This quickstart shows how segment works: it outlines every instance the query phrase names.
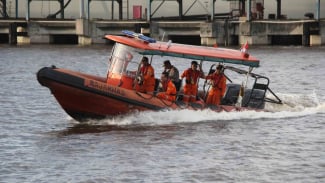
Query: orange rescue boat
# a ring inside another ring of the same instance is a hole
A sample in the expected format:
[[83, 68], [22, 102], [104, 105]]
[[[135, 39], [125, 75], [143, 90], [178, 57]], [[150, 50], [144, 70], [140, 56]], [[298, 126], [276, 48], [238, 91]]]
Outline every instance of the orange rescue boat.
[[[159, 42], [149, 37], [129, 31], [123, 31], [124, 36], [110, 35], [105, 35], [106, 38], [115, 42], [110, 56], [107, 77], [102, 77], [78, 72], [53, 66], [41, 68], [37, 74], [37, 78], [40, 84], [49, 88], [61, 106], [71, 117], [80, 122], [90, 119], [94, 119], [107, 118], [139, 111], [154, 110], [165, 110], [190, 109], [197, 110], [210, 109], [217, 112], [224, 111], [259, 110], [263, 110], [265, 102], [282, 103], [269, 87], [269, 80], [267, 77], [252, 73], [253, 68], [258, 67], [260, 61], [247, 53], [247, 48], [245, 45], [242, 50], [238, 50], [180, 44], [170, 42]], [[199, 93], [195, 102], [184, 102], [182, 88], [177, 94], [176, 101], [169, 101], [155, 97], [158, 90], [159, 80], [157, 79], [154, 93], [143, 93], [135, 91], [135, 83], [139, 75], [140, 69], [140, 61], [142, 56], [146, 56], [150, 58], [150, 62], [161, 61], [172, 58], [175, 65], [181, 62], [196, 60], [200, 62], [200, 66], [209, 68], [209, 73], [213, 72], [218, 65], [222, 64], [229, 83], [224, 96], [220, 105], [209, 105], [205, 104], [206, 95], [211, 85], [206, 81], [201, 84]], [[231, 72], [237, 74], [244, 76], [245, 80], [236, 85], [229, 77]], [[248, 71], [234, 67], [234, 65], [248, 66]], [[265, 97], [267, 92], [271, 93], [273, 99]], [[252, 83], [250, 87], [246, 86], [250, 77]]]

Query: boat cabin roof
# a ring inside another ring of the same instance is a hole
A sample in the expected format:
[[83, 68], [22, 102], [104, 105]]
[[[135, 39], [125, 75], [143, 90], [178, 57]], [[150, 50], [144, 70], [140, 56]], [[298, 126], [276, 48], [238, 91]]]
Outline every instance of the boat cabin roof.
[[123, 44], [142, 50], [143, 51], [138, 52], [143, 55], [153, 55], [168, 56], [184, 58], [189, 59], [209, 61], [213, 62], [226, 63], [237, 64], [252, 67], [259, 67], [259, 63], [260, 61], [256, 58], [250, 55], [246, 55], [239, 50], [230, 49], [214, 47], [198, 46], [182, 44], [167, 42], [158, 42], [160, 41], [150, 43], [133, 37], [112, 35], [106, 35], [105, 38]]

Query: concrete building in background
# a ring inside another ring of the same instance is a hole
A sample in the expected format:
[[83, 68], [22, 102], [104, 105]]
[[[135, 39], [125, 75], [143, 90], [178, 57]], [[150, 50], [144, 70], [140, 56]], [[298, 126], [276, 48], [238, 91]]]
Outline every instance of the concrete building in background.
[[148, 35], [158, 40], [171, 41], [180, 43], [210, 45], [237, 45], [247, 42], [254, 45], [323, 45], [325, 41], [325, 13], [325, 0], [90, 0], [0, 0], [0, 14], [5, 15], [0, 18], [0, 43], [62, 43], [82, 44], [105, 43], [104, 35], [109, 34], [120, 35], [122, 30], [130, 30]]
[[[286, 16], [289, 19], [300, 19], [305, 18], [305, 13], [316, 13], [317, 5], [317, 0], [281, 0], [282, 7], [281, 8], [282, 14]], [[118, 19], [118, 5], [116, 2], [105, 0], [102, 1], [98, 0], [92, 0], [90, 4], [91, 14], [91, 18], [96, 19]], [[30, 18], [45, 18], [49, 15], [54, 13], [60, 9], [60, 5], [58, 0], [30, 0]], [[155, 11], [153, 18], [154, 17], [178, 16], [178, 5], [177, 1], [167, 1], [161, 4], [162, 0], [154, 0], [151, 3], [152, 11]], [[193, 5], [194, 0], [183, 0], [183, 9], [187, 15], [200, 14], [210, 14], [210, 0], [198, 0]], [[27, 1], [29, 0], [6, 0], [7, 4], [7, 12], [10, 17], [15, 17], [16, 13], [16, 1], [18, 2], [18, 17], [26, 17]], [[134, 6], [138, 6], [142, 7], [143, 17], [146, 11], [145, 11], [148, 6], [148, 0], [122, 0], [128, 3], [124, 10], [128, 9], [130, 11], [122, 13], [125, 19], [132, 19], [134, 14], [133, 9]], [[79, 18], [80, 12], [80, 3], [82, 0], [72, 0], [65, 10], [65, 18], [74, 19]], [[264, 18], [268, 18], [268, 14], [276, 14], [277, 8], [277, 0], [263, 0], [264, 8]], [[230, 11], [230, 0], [215, 0], [215, 13], [225, 13]], [[325, 12], [325, 0], [320, 0], [320, 12]], [[319, 18], [325, 18], [325, 13], [321, 13]], [[86, 4], [87, 0], [83, 0]], [[114, 8], [111, 8], [113, 4]]]

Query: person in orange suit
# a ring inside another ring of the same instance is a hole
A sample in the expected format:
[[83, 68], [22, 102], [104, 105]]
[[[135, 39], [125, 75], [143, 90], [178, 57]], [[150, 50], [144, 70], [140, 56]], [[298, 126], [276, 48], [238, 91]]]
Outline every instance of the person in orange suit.
[[185, 83], [183, 90], [184, 90], [184, 94], [183, 101], [186, 102], [195, 102], [198, 91], [198, 83], [197, 83], [199, 78], [205, 78], [203, 72], [199, 70], [197, 70], [198, 64], [196, 61], [192, 61], [191, 64], [191, 68], [189, 68], [182, 73], [181, 78], [182, 80], [184, 77], [186, 78]]
[[163, 62], [164, 72], [167, 72], [169, 75], [169, 80], [170, 78], [175, 85], [177, 90], [178, 92], [181, 85], [181, 83], [179, 77], [179, 72], [177, 68], [173, 65], [171, 64], [169, 60], [166, 60]]
[[142, 67], [140, 68], [140, 72], [138, 78], [137, 77], [138, 83], [137, 81], [136, 91], [140, 92], [149, 93], [150, 93], [154, 91], [155, 83], [154, 69], [153, 68], [149, 63], [148, 57], [143, 57], [141, 61]]
[[220, 105], [221, 100], [225, 92], [226, 88], [226, 78], [224, 74], [223, 73], [223, 66], [219, 64], [215, 72], [205, 77], [211, 81], [211, 89], [210, 89], [206, 100], [206, 104], [209, 104]]
[[167, 100], [171, 101], [175, 101], [176, 99], [176, 88], [174, 84], [169, 77], [169, 73], [167, 72], [163, 72], [161, 76], [161, 80], [162, 88], [163, 92], [159, 92], [157, 95], [158, 98]]

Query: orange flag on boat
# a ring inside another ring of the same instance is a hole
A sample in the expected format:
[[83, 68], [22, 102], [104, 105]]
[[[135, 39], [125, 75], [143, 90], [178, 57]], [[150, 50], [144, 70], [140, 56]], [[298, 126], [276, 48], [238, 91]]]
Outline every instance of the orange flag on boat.
[[243, 54], [245, 58], [248, 58], [249, 57], [248, 50], [249, 46], [248, 45], [248, 41], [246, 41], [246, 43], [242, 45], [241, 49], [240, 50]]
[[241, 52], [242, 52], [246, 53], [249, 47], [248, 45], [248, 41], [246, 41], [246, 43], [242, 45], [241, 50], [240, 48]]

